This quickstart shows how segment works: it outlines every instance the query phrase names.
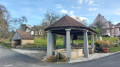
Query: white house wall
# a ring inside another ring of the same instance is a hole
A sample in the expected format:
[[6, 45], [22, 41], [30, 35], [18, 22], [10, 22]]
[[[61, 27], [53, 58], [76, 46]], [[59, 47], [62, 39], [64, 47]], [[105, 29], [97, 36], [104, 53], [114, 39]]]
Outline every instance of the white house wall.
[[33, 35], [34, 35], [34, 31], [31, 31], [30, 34]]

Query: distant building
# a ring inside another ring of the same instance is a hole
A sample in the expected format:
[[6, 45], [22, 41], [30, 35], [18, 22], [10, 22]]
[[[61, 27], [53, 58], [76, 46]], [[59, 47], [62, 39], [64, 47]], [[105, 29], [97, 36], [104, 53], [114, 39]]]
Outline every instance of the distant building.
[[14, 47], [22, 45], [33, 44], [34, 42], [34, 38], [30, 33], [23, 31], [16, 31], [16, 32], [12, 38], [11, 39], [11, 46]]
[[99, 27], [99, 25], [103, 27], [101, 27], [102, 29], [102, 35], [105, 35], [113, 37], [114, 36], [120, 36], [120, 23], [116, 24], [118, 25], [114, 25], [109, 21], [108, 21], [104, 18], [105, 17], [100, 14], [99, 13], [93, 22], [90, 26], [90, 27], [97, 28], [98, 25]]
[[25, 31], [30, 33], [31, 35], [36, 36], [42, 36], [43, 34], [43, 30], [41, 26], [36, 26], [32, 27], [29, 25], [27, 26]]

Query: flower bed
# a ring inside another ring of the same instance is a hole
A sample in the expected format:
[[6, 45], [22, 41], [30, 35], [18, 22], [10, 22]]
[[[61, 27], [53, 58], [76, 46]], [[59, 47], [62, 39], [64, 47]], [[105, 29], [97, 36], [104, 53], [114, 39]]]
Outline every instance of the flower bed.
[[100, 40], [96, 42], [95, 45], [97, 50], [101, 52], [105, 52], [105, 53], [109, 52], [109, 48], [113, 46], [113, 43], [111, 41], [105, 40]]

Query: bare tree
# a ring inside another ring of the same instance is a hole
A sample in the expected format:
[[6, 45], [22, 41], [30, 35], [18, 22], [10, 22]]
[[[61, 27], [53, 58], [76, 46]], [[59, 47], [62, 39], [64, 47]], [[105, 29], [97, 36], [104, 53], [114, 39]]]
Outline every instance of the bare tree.
[[20, 17], [22, 18], [13, 18], [9, 20], [11, 21], [9, 21], [12, 27], [11, 28], [15, 30], [17, 29], [21, 29], [21, 25], [22, 26], [24, 22], [27, 22], [27, 18], [24, 16]]
[[47, 10], [47, 12], [46, 12], [44, 20], [48, 22], [49, 22], [50, 26], [52, 24], [59, 19], [60, 15], [59, 17], [59, 13], [58, 15], [56, 12], [51, 10]]
[[6, 8], [1, 4], [0, 5], [0, 38], [6, 38], [10, 35], [8, 34], [9, 30], [8, 31], [9, 28], [9, 21], [8, 23], [10, 16], [10, 15]]
[[[45, 13], [45, 18], [43, 20], [42, 25], [44, 29], [48, 26], [56, 22], [60, 17], [60, 15], [56, 13], [56, 12], [51, 10], [47, 10], [46, 15]], [[53, 35], [54, 43], [54, 47], [56, 44], [56, 37], [57, 37], [54, 33]], [[44, 33], [46, 37], [46, 33], [44, 31]]]
[[87, 26], [88, 26], [87, 20], [85, 19], [84, 18], [82, 22], [81, 20], [81, 23]]

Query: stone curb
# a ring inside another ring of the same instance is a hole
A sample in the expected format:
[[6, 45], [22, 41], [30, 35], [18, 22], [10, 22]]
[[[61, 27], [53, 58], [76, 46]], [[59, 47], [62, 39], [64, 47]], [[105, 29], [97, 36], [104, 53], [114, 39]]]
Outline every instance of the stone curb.
[[105, 57], [110, 56], [115, 54], [120, 53], [120, 51], [117, 52], [113, 53], [112, 53], [108, 55], [100, 57], [94, 58], [84, 58], [74, 61], [71, 60], [70, 62], [67, 63], [72, 63], [83, 62], [93, 60]]

